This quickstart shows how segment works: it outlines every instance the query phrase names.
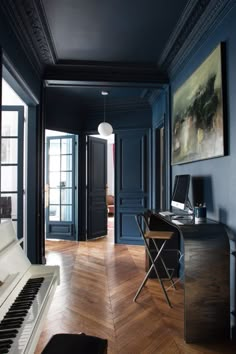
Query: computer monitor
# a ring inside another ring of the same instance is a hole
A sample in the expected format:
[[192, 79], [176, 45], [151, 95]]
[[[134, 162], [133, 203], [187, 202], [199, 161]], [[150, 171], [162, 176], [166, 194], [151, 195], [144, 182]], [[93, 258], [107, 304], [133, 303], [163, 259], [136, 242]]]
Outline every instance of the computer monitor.
[[175, 180], [172, 198], [171, 202], [171, 206], [172, 206], [179, 209], [184, 210], [188, 207], [189, 201], [188, 196], [190, 181], [190, 175], [186, 175], [177, 175], [175, 176]]

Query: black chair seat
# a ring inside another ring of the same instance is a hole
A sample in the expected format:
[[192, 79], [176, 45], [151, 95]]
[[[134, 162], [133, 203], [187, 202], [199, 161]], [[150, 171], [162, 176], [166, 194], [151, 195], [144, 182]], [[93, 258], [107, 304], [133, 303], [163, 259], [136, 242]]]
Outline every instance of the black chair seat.
[[108, 340], [100, 338], [83, 334], [69, 334], [63, 333], [61, 334], [57, 334], [52, 337], [44, 349], [41, 354], [106, 354], [107, 350]]

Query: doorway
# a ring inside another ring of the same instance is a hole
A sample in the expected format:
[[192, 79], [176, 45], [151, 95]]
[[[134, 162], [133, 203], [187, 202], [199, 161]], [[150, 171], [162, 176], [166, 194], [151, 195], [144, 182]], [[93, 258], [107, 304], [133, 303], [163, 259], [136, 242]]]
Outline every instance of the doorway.
[[2, 108], [1, 131], [1, 159], [0, 163], [1, 171], [0, 196], [0, 222], [11, 219], [18, 239], [22, 240], [22, 245], [25, 251], [27, 250], [26, 203], [26, 163], [26, 153], [27, 149], [26, 140], [26, 127], [28, 120], [28, 107], [22, 99], [17, 94], [9, 84], [2, 78]]
[[155, 192], [156, 208], [158, 210], [163, 210], [166, 208], [165, 201], [165, 169], [164, 148], [165, 148], [164, 141], [164, 126], [161, 126], [156, 129], [156, 134], [155, 138], [156, 144], [156, 149], [155, 153], [156, 159], [155, 163], [156, 167], [156, 171], [155, 175], [156, 175], [155, 181], [156, 181], [155, 189], [156, 193]]
[[115, 138], [114, 134], [105, 137], [98, 135], [92, 135], [88, 136], [87, 163], [87, 209], [87, 240], [95, 239], [95, 238], [114, 234], [115, 204], [114, 172], [115, 160]]
[[107, 180], [106, 197], [107, 207], [108, 217], [107, 224], [108, 234], [113, 231], [113, 235], [114, 234], [115, 214], [115, 172], [114, 174], [115, 168], [115, 136], [113, 133], [112, 135], [108, 137], [107, 142]]

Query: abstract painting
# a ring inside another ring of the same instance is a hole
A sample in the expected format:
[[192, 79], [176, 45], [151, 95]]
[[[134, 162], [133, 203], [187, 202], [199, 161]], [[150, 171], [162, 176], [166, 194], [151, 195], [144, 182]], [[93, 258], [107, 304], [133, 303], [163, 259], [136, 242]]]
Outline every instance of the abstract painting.
[[172, 134], [172, 164], [179, 164], [217, 157], [224, 155], [224, 128], [222, 84], [222, 48], [220, 44], [174, 94], [173, 99]]

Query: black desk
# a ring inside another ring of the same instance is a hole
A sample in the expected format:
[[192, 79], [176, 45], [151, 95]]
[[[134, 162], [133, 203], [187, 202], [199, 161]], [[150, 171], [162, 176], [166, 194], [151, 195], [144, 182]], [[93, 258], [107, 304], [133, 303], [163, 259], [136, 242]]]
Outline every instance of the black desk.
[[228, 236], [223, 224], [208, 220], [197, 224], [194, 219], [190, 220], [178, 220], [182, 225], [175, 224], [171, 216], [164, 217], [159, 214], [154, 212], [152, 218], [156, 228], [161, 230], [165, 229], [177, 231], [183, 242], [184, 256], [184, 338], [187, 343], [191, 343], [221, 338], [229, 338], [230, 334], [230, 293], [229, 286], [230, 282], [229, 277], [229, 243]]

